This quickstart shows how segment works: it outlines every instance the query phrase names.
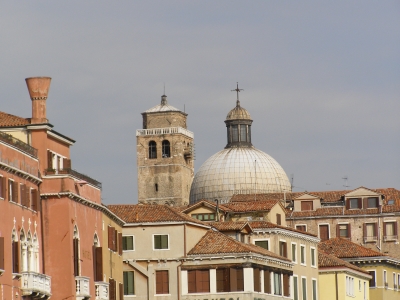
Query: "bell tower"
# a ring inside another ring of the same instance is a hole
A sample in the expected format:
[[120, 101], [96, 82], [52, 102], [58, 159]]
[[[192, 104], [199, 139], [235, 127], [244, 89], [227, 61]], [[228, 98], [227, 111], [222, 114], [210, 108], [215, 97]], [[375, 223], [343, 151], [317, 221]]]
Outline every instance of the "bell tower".
[[189, 203], [189, 197], [191, 185], [194, 175], [194, 152], [193, 133], [187, 130], [187, 114], [168, 104], [166, 95], [162, 95], [160, 104], [142, 113], [143, 121], [143, 129], [136, 130], [137, 148], [138, 194], [138, 202], [152, 204], [167, 204], [173, 206], [185, 205]]

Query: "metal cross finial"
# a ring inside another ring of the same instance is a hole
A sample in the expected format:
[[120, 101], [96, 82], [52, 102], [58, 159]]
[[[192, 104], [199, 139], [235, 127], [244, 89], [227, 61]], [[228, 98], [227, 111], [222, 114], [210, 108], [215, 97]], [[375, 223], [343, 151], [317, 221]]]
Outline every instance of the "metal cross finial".
[[233, 90], [230, 91], [236, 91], [237, 93], [237, 106], [240, 106], [239, 96], [239, 92], [242, 91], [243, 91], [243, 89], [239, 89], [238, 86], [238, 81], [237, 84], [237, 88]]

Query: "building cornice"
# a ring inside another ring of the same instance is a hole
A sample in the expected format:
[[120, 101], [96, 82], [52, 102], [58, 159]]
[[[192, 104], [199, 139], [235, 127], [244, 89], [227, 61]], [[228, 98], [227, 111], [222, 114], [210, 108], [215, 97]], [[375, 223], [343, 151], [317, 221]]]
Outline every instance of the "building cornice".
[[159, 226], [178, 225], [182, 225], [187, 224], [204, 228], [211, 229], [211, 226], [200, 224], [188, 221], [163, 221], [159, 222], [150, 222], [130, 223], [125, 223], [123, 227], [131, 227], [150, 226]]
[[380, 263], [385, 263], [394, 265], [399, 268], [400, 264], [400, 259], [393, 258], [393, 257], [382, 256], [379, 256], [375, 257], [366, 257], [346, 258], [340, 258], [346, 261], [350, 262], [354, 264], [361, 265], [373, 264]]
[[319, 267], [318, 270], [320, 275], [323, 274], [337, 273], [338, 272], [347, 274], [352, 275], [356, 275], [364, 278], [368, 280], [369, 280], [373, 277], [372, 276], [366, 273], [361, 272], [347, 267]]
[[263, 234], [267, 233], [272, 234], [279, 234], [284, 236], [293, 237], [304, 240], [310, 242], [316, 243], [320, 242], [320, 238], [311, 236], [304, 234], [303, 234], [280, 228], [265, 228], [263, 229], [253, 229], [254, 233], [252, 234]]
[[124, 226], [125, 222], [112, 212], [105, 206], [94, 202], [81, 196], [71, 192], [62, 192], [58, 193], [46, 193], [40, 194], [41, 197], [46, 199], [48, 197], [57, 197], [66, 196], [69, 198], [86, 206], [93, 208], [102, 212], [112, 219], [117, 223], [122, 226]]

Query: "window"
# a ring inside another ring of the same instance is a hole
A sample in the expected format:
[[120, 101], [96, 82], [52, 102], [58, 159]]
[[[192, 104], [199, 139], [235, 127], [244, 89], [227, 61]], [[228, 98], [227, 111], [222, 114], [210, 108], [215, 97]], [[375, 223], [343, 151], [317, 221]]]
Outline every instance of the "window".
[[329, 240], [330, 236], [329, 231], [329, 225], [319, 225], [319, 236], [321, 240], [321, 242], [328, 240]]
[[389, 287], [388, 286], [387, 276], [387, 272], [385, 269], [383, 272], [383, 280], [385, 288]]
[[254, 241], [255, 245], [256, 245], [263, 248], [267, 250], [269, 250], [269, 241], [267, 240], [256, 240], [258, 241]]
[[377, 223], [364, 223], [363, 226], [364, 239], [364, 243], [377, 241], [378, 225]]
[[316, 279], [312, 279], [312, 300], [317, 300], [317, 281]]
[[290, 295], [290, 286], [289, 281], [290, 283], [290, 275], [285, 273], [282, 277], [283, 277], [283, 294], [285, 297], [289, 297]]
[[400, 290], [400, 274], [397, 274], [397, 289]]
[[387, 201], [387, 205], [394, 205], [395, 204], [395, 200], [394, 199], [390, 199]]
[[311, 266], [316, 267], [316, 249], [312, 247], [311, 248]]
[[246, 142], [247, 138], [246, 139], [247, 135], [247, 131], [246, 129], [247, 125], [240, 125], [240, 141], [242, 142]]
[[159, 184], [155, 183], [155, 192], [158, 192], [158, 185]]
[[109, 299], [112, 300], [116, 300], [116, 295], [117, 291], [116, 286], [116, 282], [113, 278], [109, 278]]
[[271, 274], [269, 270], [265, 270], [264, 273], [264, 293], [269, 294], [271, 294]]
[[384, 222], [383, 231], [384, 241], [395, 240], [397, 240], [397, 222], [395, 221], [392, 221], [388, 222]]
[[368, 271], [369, 273], [372, 277], [369, 282], [369, 287], [376, 287], [376, 271], [374, 270], [372, 271]]
[[[4, 255], [5, 257], [4, 248], [4, 237], [0, 237], [0, 270], [3, 270], [4, 272], [5, 267], [4, 266]], [[0, 276], [2, 273], [2, 272], [0, 272]]]
[[297, 245], [296, 243], [292, 243], [291, 246], [292, 261], [295, 262], [297, 262]]
[[306, 229], [306, 225], [296, 225], [296, 230], [302, 231], [304, 232], [308, 231]]
[[12, 273], [19, 273], [20, 269], [19, 271], [19, 243], [17, 239], [17, 234], [14, 228], [12, 235]]
[[260, 273], [260, 269], [258, 268], [253, 268], [253, 275], [254, 291], [257, 292], [261, 292], [261, 288]]
[[393, 288], [396, 289], [397, 288], [396, 281], [396, 273], [393, 273]]
[[280, 241], [279, 244], [279, 252], [280, 256], [287, 257], [287, 243], [284, 241]]
[[[117, 230], [113, 227], [112, 226], [108, 226], [108, 248], [113, 251], [116, 252], [118, 251], [118, 234]], [[122, 235], [121, 237], [121, 244], [122, 242]]]
[[346, 276], [346, 295], [350, 296], [354, 296], [354, 278], [349, 276]]
[[346, 207], [348, 209], [361, 209], [362, 207], [362, 199], [360, 198], [350, 198], [347, 200]]
[[124, 295], [135, 295], [134, 282], [134, 272], [132, 271], [124, 271], [123, 274], [123, 279]]
[[337, 237], [346, 238], [350, 238], [350, 224], [337, 224]]
[[307, 300], [307, 285], [306, 278], [304, 277], [301, 278], [302, 284], [302, 300]]
[[231, 126], [232, 130], [232, 142], [238, 142], [238, 125], [233, 125]]
[[79, 239], [78, 230], [76, 226], [74, 228], [73, 247], [73, 256], [74, 272], [74, 276], [80, 276], [80, 264]]
[[167, 158], [171, 156], [170, 151], [170, 142], [168, 140], [164, 140], [163, 142], [162, 140], [162, 156], [163, 158]]
[[150, 141], [149, 144], [149, 159], [156, 159], [157, 157], [157, 146], [155, 141]]
[[157, 250], [168, 250], [169, 248], [169, 236], [167, 235], [153, 235], [154, 239], [154, 249]]
[[293, 276], [293, 291], [294, 293], [293, 298], [294, 296], [293, 300], [299, 300], [298, 293], [298, 278], [297, 276]]
[[6, 195], [6, 186], [7, 184], [6, 177], [0, 177], [0, 198], [5, 199]]
[[302, 211], [306, 211], [313, 210], [313, 201], [301, 201], [301, 209]]
[[306, 264], [305, 251], [305, 247], [304, 245], [300, 245], [301, 262], [302, 265], [305, 265]]
[[217, 284], [217, 292], [243, 291], [244, 291], [244, 284], [243, 269], [241, 268], [224, 268], [220, 269], [216, 269]]
[[276, 223], [277, 225], [281, 225], [281, 214], [278, 214], [277, 212], [276, 217]]
[[279, 273], [275, 273], [274, 271], [274, 294], [277, 295], [282, 295], [281, 284], [281, 274]]
[[210, 278], [209, 271], [208, 269], [206, 270], [189, 270], [188, 273], [188, 293], [209, 293], [210, 291]]
[[195, 218], [199, 220], [206, 221], [215, 221], [215, 214], [213, 213], [203, 213], [199, 214], [193, 214], [191, 215], [194, 219]]
[[134, 250], [134, 237], [132, 236], [124, 236], [122, 237], [123, 251], [130, 251]]
[[169, 277], [168, 270], [160, 270], [156, 271], [156, 294], [169, 294]]
[[367, 208], [377, 208], [379, 204], [379, 202], [378, 197], [370, 197], [368, 198], [367, 199]]

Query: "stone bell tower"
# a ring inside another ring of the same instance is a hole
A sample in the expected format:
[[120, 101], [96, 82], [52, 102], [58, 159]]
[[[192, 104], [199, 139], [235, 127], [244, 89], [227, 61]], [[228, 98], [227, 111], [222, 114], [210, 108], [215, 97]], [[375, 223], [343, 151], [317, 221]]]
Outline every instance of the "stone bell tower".
[[162, 95], [160, 104], [142, 113], [143, 119], [143, 129], [136, 130], [137, 146], [138, 193], [138, 202], [152, 204], [166, 204], [174, 206], [185, 205], [189, 203], [189, 197], [191, 185], [194, 175], [194, 152], [193, 133], [187, 130], [187, 114], [168, 104], [166, 95]]

